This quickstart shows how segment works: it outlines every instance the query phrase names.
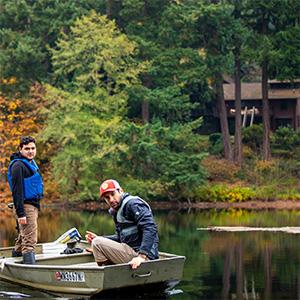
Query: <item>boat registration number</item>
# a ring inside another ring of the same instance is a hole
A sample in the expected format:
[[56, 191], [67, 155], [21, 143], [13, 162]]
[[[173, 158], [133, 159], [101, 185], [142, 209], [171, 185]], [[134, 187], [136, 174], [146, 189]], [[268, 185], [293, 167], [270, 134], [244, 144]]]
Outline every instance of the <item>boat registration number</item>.
[[55, 273], [55, 277], [57, 281], [70, 282], [85, 282], [85, 276], [84, 272], [68, 271], [58, 271], [56, 272]]

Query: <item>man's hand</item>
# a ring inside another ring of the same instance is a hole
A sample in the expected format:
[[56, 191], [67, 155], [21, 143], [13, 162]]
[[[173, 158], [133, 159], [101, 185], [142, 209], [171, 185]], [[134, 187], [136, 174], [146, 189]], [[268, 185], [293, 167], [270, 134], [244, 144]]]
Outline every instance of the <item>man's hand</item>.
[[137, 269], [140, 265], [141, 263], [146, 261], [147, 260], [148, 260], [147, 256], [143, 254], [139, 254], [138, 256], [133, 258], [129, 263], [130, 264], [132, 269]]
[[98, 236], [94, 233], [89, 231], [86, 231], [86, 233], [85, 237], [89, 244], [91, 244], [93, 239]]
[[18, 223], [21, 225], [26, 225], [27, 224], [27, 220], [26, 216], [24, 217], [18, 218]]

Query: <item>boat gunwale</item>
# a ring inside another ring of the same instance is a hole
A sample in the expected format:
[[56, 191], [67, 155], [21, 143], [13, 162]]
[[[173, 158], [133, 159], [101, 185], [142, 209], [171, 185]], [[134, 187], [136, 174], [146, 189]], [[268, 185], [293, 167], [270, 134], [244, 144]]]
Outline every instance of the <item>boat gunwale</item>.
[[[127, 263], [109, 265], [101, 266], [89, 266], [79, 265], [82, 263], [76, 263], [67, 265], [63, 264], [48, 265], [42, 264], [28, 265], [30, 264], [22, 264], [22, 258], [15, 258], [9, 257], [11, 258], [5, 258], [5, 264], [7, 267], [11, 267], [23, 269], [32, 269], [36, 270], [41, 269], [46, 269], [51, 270], [59, 268], [63, 269], [78, 270], [102, 270], [112, 268], [120, 268], [126, 266], [130, 265]], [[160, 261], [185, 260], [185, 256], [181, 256], [168, 253], [160, 253], [164, 255], [168, 255], [171, 257], [165, 257], [146, 261], [141, 264], [156, 264], [160, 262]], [[69, 254], [64, 254], [57, 256], [59, 255], [38, 258], [38, 254], [35, 262], [52, 261], [50, 260], [71, 258]], [[73, 257], [88, 256], [88, 253], [78, 253], [76, 254], [71, 254]], [[1, 278], [1, 273], [0, 276]]]

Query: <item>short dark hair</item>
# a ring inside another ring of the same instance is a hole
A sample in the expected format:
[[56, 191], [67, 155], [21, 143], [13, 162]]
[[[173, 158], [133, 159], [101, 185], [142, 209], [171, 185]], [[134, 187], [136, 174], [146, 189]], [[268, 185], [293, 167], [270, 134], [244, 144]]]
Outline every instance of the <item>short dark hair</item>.
[[20, 138], [20, 142], [19, 147], [21, 148], [25, 145], [26, 145], [32, 142], [35, 143], [36, 143], [35, 139], [33, 137], [29, 136], [25, 136]]

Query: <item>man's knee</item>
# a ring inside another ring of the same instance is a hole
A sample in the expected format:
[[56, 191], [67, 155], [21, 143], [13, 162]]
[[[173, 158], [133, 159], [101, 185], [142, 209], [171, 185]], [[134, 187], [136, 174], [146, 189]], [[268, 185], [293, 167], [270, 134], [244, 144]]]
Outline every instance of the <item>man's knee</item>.
[[96, 237], [93, 239], [91, 244], [93, 247], [101, 245], [104, 243], [105, 243], [106, 238], [99, 236], [97, 237]]
[[94, 257], [99, 266], [100, 265], [111, 263], [108, 257], [107, 256], [107, 251], [108, 247], [109, 239], [102, 237], [97, 237], [93, 239], [91, 244], [93, 252]]
[[102, 252], [103, 250], [107, 248], [107, 247], [110, 242], [110, 240], [104, 237], [98, 236], [100, 237], [97, 237], [92, 240], [92, 244], [91, 244], [93, 249], [97, 249], [97, 250]]

